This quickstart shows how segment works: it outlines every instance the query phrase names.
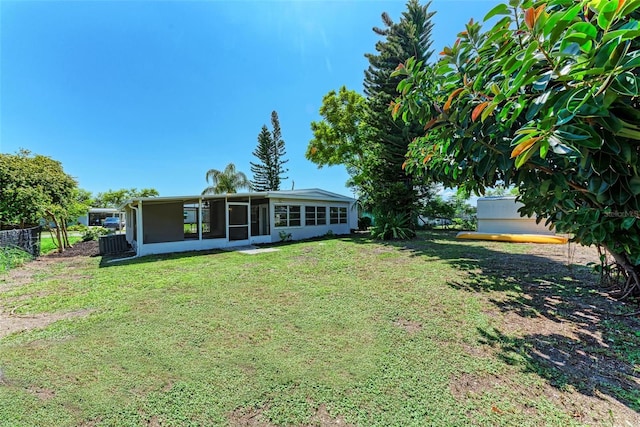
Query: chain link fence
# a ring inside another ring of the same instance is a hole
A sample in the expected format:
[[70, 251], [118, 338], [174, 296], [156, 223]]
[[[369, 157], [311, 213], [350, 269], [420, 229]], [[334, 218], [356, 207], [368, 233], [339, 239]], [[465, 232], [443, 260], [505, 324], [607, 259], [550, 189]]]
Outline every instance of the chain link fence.
[[20, 248], [34, 257], [39, 257], [41, 248], [40, 241], [41, 227], [36, 227], [25, 229], [20, 229], [4, 230], [0, 231], [0, 248]]

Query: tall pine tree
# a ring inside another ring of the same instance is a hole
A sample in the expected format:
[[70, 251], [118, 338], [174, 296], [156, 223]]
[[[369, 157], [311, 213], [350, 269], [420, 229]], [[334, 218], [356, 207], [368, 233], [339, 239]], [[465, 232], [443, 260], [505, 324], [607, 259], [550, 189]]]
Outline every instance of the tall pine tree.
[[424, 135], [424, 130], [417, 122], [405, 123], [400, 118], [394, 120], [388, 108], [397, 96], [397, 86], [401, 77], [391, 77], [391, 73], [401, 64], [411, 57], [415, 57], [417, 61], [428, 61], [433, 52], [431, 48], [432, 17], [434, 13], [429, 11], [430, 2], [422, 5], [416, 0], [409, 0], [399, 22], [393, 22], [387, 13], [382, 14], [384, 28], [373, 28], [374, 32], [384, 38], [376, 43], [376, 53], [365, 54], [370, 64], [365, 73], [364, 87], [369, 113], [366, 117], [371, 137], [367, 142], [370, 151], [374, 154], [366, 164], [365, 174], [369, 179], [361, 184], [365, 204], [369, 206], [382, 215], [398, 213], [413, 215], [422, 190], [427, 188], [422, 182], [418, 183], [404, 172], [403, 165], [409, 144], [415, 137]]
[[288, 170], [283, 167], [288, 161], [283, 158], [286, 154], [285, 147], [285, 143], [282, 138], [278, 115], [275, 110], [271, 114], [272, 131], [269, 131], [266, 125], [263, 126], [258, 136], [258, 145], [252, 154], [257, 157], [260, 163], [250, 162], [251, 170], [253, 174], [252, 187], [255, 191], [276, 191], [280, 190], [281, 182], [288, 178], [283, 176]]
[[270, 153], [272, 145], [272, 136], [266, 125], [263, 125], [258, 137], [258, 145], [252, 154], [262, 161], [262, 163], [256, 163], [250, 162], [250, 169], [253, 174], [252, 187], [255, 191], [266, 191], [269, 186], [269, 174], [271, 158]]

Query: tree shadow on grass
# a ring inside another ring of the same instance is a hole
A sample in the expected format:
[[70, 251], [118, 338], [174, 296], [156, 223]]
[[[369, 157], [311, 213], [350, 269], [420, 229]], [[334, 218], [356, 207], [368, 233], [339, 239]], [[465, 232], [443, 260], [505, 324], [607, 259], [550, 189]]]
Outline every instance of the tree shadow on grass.
[[[410, 252], [411, 256], [440, 259], [467, 273], [464, 281], [449, 281], [448, 285], [459, 290], [486, 295], [493, 308], [489, 309], [489, 315], [502, 318], [502, 331], [494, 328], [480, 329], [481, 343], [492, 347], [499, 358], [509, 364], [523, 367], [523, 371], [537, 373], [560, 391], [570, 386], [584, 395], [597, 397], [601, 394], [612, 397], [636, 412], [640, 410], [640, 321], [637, 316], [625, 316], [638, 308], [633, 305], [614, 300], [606, 295], [599, 286], [598, 277], [587, 266], [572, 264], [570, 255], [561, 255], [565, 247], [542, 245], [510, 246], [515, 244], [455, 240], [455, 233], [441, 232], [425, 232], [415, 240], [388, 242], [382, 244]], [[362, 238], [350, 239], [363, 244], [372, 241]], [[583, 255], [577, 261], [586, 263], [588, 256]]]

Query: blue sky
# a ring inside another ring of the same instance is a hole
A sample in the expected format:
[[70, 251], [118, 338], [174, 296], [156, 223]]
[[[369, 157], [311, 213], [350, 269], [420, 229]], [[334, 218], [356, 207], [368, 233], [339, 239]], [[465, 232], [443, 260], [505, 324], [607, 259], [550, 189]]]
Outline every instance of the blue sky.
[[[278, 112], [287, 152], [289, 173], [282, 189], [318, 187], [341, 194], [353, 195], [344, 184], [348, 177], [343, 167], [318, 168], [303, 157], [311, 135], [310, 122], [319, 119], [318, 111], [324, 94], [343, 85], [361, 92], [367, 52], [373, 52], [377, 37], [371, 27], [382, 26], [380, 16], [384, 10], [396, 21], [404, 9], [404, 1], [73, 1], [0, 0], [0, 153], [13, 153], [22, 148], [60, 160], [66, 172], [77, 179], [80, 187], [95, 193], [110, 189], [154, 187], [164, 196], [198, 194], [206, 187], [205, 174], [209, 168], [222, 169], [231, 161], [251, 178], [249, 166], [261, 126], [269, 123], [272, 109]], [[471, 17], [481, 19], [498, 1], [434, 0], [431, 6], [434, 16], [433, 48], [438, 52], [455, 41], [456, 35]]]

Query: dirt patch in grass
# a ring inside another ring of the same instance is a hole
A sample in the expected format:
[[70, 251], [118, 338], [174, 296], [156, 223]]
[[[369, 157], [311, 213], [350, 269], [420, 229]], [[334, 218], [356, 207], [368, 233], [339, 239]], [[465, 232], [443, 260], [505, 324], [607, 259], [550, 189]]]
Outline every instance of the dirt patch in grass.
[[317, 409], [312, 419], [312, 426], [328, 427], [341, 426], [352, 426], [346, 422], [342, 416], [334, 417], [330, 415], [325, 404], [321, 404]]
[[467, 373], [463, 373], [454, 377], [450, 381], [450, 390], [454, 397], [458, 399], [464, 399], [473, 394], [479, 394], [491, 389], [500, 383], [500, 377], [493, 375], [476, 375]]
[[34, 388], [29, 388], [29, 392], [36, 396], [38, 398], [43, 401], [47, 401], [55, 397], [55, 393], [53, 390], [42, 388], [38, 388], [32, 387]]
[[0, 312], [0, 339], [13, 333], [43, 328], [50, 324], [60, 320], [86, 316], [92, 312], [92, 310], [85, 309], [64, 313], [42, 313], [31, 315], [17, 315], [9, 313], [4, 313]]
[[[72, 247], [67, 249], [62, 253], [54, 252], [37, 258], [20, 267], [10, 270], [4, 274], [0, 274], [0, 293], [28, 283], [35, 281], [38, 275], [49, 272], [51, 264], [58, 263], [64, 260], [71, 267], [78, 263], [82, 263], [89, 257], [94, 257], [99, 255], [98, 241], [90, 241], [88, 242], [77, 242]], [[77, 275], [71, 278], [74, 279], [79, 277]]]
[[[268, 406], [263, 408], [240, 408], [233, 411], [229, 418], [229, 425], [233, 427], [271, 427], [275, 425], [267, 421], [264, 412], [268, 410]], [[336, 426], [348, 427], [353, 426], [346, 422], [342, 416], [335, 417], [330, 414], [325, 404], [319, 405], [311, 419], [311, 423], [301, 427], [338, 427]]]
[[147, 423], [147, 426], [152, 427], [159, 427], [162, 425], [159, 420], [157, 416], [152, 416]]
[[[62, 253], [52, 253], [40, 257], [18, 268], [11, 270], [5, 275], [0, 276], [0, 296], [5, 292], [20, 286], [31, 283], [36, 280], [38, 275], [50, 272], [51, 265], [63, 261], [67, 264], [68, 271], [73, 271], [73, 267], [84, 263], [87, 258], [99, 255], [98, 242], [94, 241], [88, 242], [78, 242], [72, 247], [67, 249]], [[80, 310], [63, 313], [44, 313], [29, 315], [19, 315], [14, 313], [17, 307], [0, 311], [0, 338], [4, 337], [13, 333], [46, 327], [50, 324], [59, 320], [87, 316], [92, 310]], [[12, 299], [4, 298], [4, 304], [6, 308], [8, 303], [17, 303], [35, 295], [23, 295]], [[68, 280], [78, 280], [90, 278], [90, 276], [70, 273], [65, 275]], [[39, 292], [37, 296], [46, 295]]]
[[266, 421], [266, 417], [262, 413], [268, 408], [238, 408], [231, 413], [228, 418], [230, 427], [270, 427], [274, 425]]
[[79, 427], [94, 427], [99, 425], [103, 422], [102, 418], [96, 418], [98, 419], [87, 420], [89, 421], [83, 421], [80, 425], [79, 423]]
[[421, 323], [414, 321], [410, 321], [406, 319], [400, 318], [393, 323], [393, 325], [404, 330], [409, 334], [412, 334], [421, 331], [423, 327]]

